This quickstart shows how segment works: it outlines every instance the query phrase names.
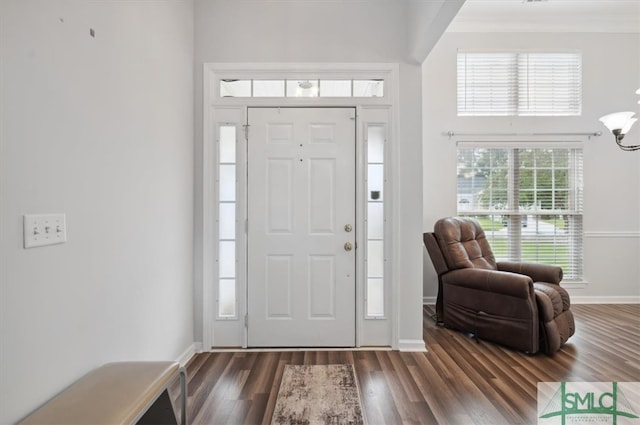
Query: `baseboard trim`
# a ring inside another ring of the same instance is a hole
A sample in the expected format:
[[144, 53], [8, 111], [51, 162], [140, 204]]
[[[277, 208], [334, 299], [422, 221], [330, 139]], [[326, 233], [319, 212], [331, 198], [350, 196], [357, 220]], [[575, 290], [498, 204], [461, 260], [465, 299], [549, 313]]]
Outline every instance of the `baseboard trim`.
[[176, 360], [180, 363], [181, 366], [185, 366], [191, 359], [197, 353], [201, 352], [202, 348], [202, 344], [198, 342], [195, 342], [189, 346], [182, 354], [180, 354]]
[[574, 304], [640, 304], [640, 296], [577, 296], [571, 295], [571, 303]]
[[404, 339], [400, 339], [398, 343], [398, 351], [405, 352], [427, 352], [426, 346], [424, 341], [422, 340]]
[[435, 305], [436, 303], [436, 297], [431, 297], [431, 296], [429, 297], [423, 297], [423, 305]]
[[208, 352], [215, 353], [223, 353], [227, 352], [236, 353], [250, 353], [254, 352], [261, 353], [270, 353], [293, 352], [316, 351], [326, 352], [341, 351], [349, 352], [360, 351], [392, 351], [392, 348], [387, 346], [364, 346], [360, 347], [292, 347], [270, 348], [213, 348]]
[[[574, 304], [640, 304], [640, 296], [581, 296], [571, 295], [571, 303]], [[436, 300], [435, 297], [423, 297], [423, 305], [435, 305]]]

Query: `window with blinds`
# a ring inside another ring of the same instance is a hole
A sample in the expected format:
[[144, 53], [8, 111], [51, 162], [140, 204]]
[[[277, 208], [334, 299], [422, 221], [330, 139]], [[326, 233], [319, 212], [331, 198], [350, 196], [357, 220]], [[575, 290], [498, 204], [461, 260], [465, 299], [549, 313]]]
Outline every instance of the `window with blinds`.
[[457, 56], [457, 100], [458, 116], [577, 116], [581, 114], [582, 92], [582, 58], [580, 53], [535, 53], [509, 52], [491, 53], [459, 52]]
[[556, 265], [563, 267], [565, 281], [579, 281], [583, 279], [582, 223], [583, 219], [583, 184], [582, 149], [575, 147], [484, 147], [480, 145], [462, 143], [458, 147], [457, 184], [458, 215], [475, 217], [484, 229], [497, 259], [533, 262]]

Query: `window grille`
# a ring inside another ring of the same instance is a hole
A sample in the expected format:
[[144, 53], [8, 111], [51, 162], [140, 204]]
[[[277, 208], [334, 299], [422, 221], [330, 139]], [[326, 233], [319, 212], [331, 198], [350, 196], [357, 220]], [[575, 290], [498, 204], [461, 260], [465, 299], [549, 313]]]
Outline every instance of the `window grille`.
[[583, 277], [583, 173], [581, 148], [499, 147], [483, 147], [476, 144], [461, 143], [458, 148], [457, 183], [458, 215], [475, 217], [484, 229], [497, 259], [534, 262], [562, 266], [565, 280], [581, 281]]

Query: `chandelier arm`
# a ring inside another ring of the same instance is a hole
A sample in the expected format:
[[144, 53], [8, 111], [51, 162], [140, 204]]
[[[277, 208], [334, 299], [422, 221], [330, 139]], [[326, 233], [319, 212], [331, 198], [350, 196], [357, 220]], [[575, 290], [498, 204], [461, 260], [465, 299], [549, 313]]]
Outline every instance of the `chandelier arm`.
[[616, 142], [619, 147], [620, 148], [625, 151], [633, 151], [640, 150], [640, 145], [625, 145], [621, 144], [620, 140], [616, 137]]

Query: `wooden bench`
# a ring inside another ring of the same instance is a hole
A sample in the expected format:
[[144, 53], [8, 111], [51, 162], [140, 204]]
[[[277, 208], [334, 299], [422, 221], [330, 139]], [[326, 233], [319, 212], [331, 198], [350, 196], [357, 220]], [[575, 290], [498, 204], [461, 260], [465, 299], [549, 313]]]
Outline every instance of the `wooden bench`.
[[107, 364], [89, 373], [25, 418], [21, 423], [27, 425], [82, 425], [147, 424], [174, 424], [178, 423], [168, 389], [180, 377], [180, 407], [181, 425], [187, 425], [186, 408], [186, 370], [176, 362], [118, 362]]

